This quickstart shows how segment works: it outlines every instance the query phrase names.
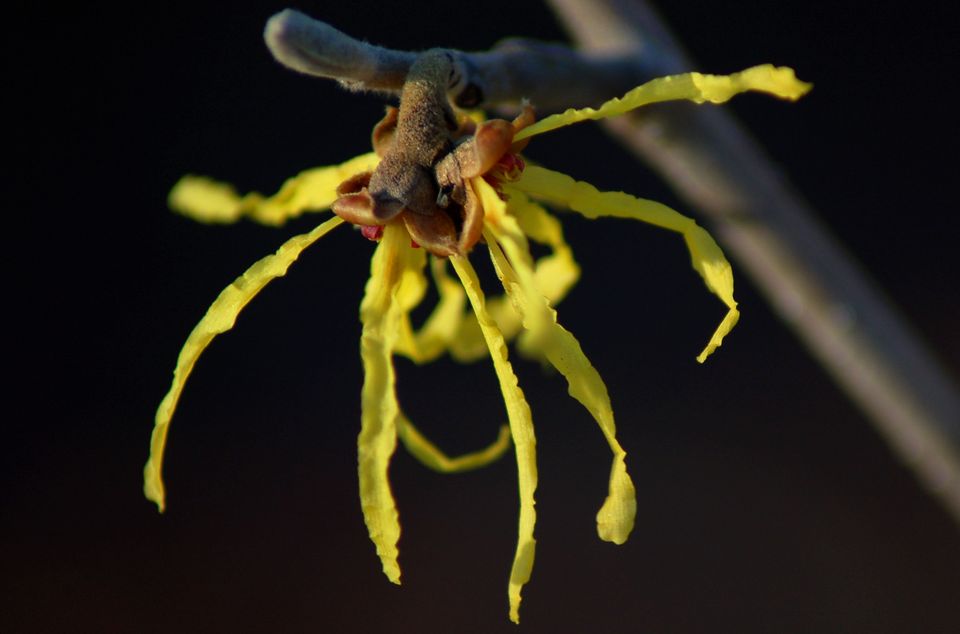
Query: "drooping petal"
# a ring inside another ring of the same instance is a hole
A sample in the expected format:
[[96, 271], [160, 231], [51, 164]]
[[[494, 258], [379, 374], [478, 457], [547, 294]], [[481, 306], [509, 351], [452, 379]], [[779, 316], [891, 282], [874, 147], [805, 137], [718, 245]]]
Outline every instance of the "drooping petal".
[[551, 253], [535, 261], [534, 275], [537, 287], [552, 305], [556, 305], [565, 298], [567, 294], [580, 278], [580, 269], [573, 257], [572, 251], [564, 237], [561, 223], [544, 208], [530, 200], [524, 193], [513, 191], [509, 201], [509, 211], [516, 219], [524, 235], [532, 240], [550, 246]]
[[[473, 315], [463, 314], [455, 338], [451, 341], [449, 349], [451, 357], [462, 363], [473, 362], [486, 357], [489, 353], [481, 327]], [[506, 341], [511, 341], [519, 334], [522, 329], [520, 317], [513, 308], [507, 296], [500, 295], [489, 298], [486, 303], [487, 312]]]
[[231, 329], [239, 313], [271, 280], [285, 275], [289, 267], [305, 249], [343, 222], [340, 218], [331, 218], [308, 233], [296, 236], [288, 240], [273, 254], [262, 258], [221, 292], [188, 337], [178, 357], [171, 387], [158, 408], [151, 440], [150, 456], [144, 470], [144, 493], [148, 499], [155, 502], [162, 513], [165, 507], [165, 491], [162, 479], [162, 462], [170, 422], [183, 388], [198, 358], [216, 336]]
[[[580, 270], [572, 256], [572, 252], [563, 238], [561, 224], [540, 206], [534, 203], [524, 194], [514, 189], [509, 196], [509, 213], [507, 213], [508, 205], [487, 182], [477, 178], [472, 184], [481, 203], [488, 211], [489, 218], [486, 225], [489, 229], [512, 236], [520, 250], [524, 253], [527, 262], [531, 262], [526, 237], [530, 237], [550, 246], [553, 252], [531, 265], [533, 269], [530, 288], [535, 288], [538, 297], [545, 297], [550, 306], [560, 301], [579, 278]], [[550, 319], [546, 311], [535, 311], [527, 316], [523, 326], [526, 331], [521, 336], [519, 348], [524, 355], [542, 359], [542, 347], [536, 341], [544, 335]], [[510, 298], [515, 307], [515, 311], [522, 315], [515, 299]]]
[[[466, 298], [462, 286], [443, 272], [445, 260], [435, 257], [431, 258], [440, 293], [440, 302], [422, 328], [415, 332], [410, 322], [410, 313], [421, 301], [425, 294], [427, 282], [423, 272], [426, 256], [421, 248], [410, 252], [395, 295], [401, 311], [399, 335], [394, 353], [404, 355], [419, 364], [432, 360], [444, 352], [448, 343], [455, 336], [457, 325], [461, 319]], [[481, 467], [499, 458], [510, 444], [508, 426], [503, 426], [499, 437], [493, 444], [479, 451], [452, 458], [447, 456], [420, 433], [401, 411], [397, 423], [399, 437], [409, 451], [429, 468], [447, 473], [469, 470]]]
[[399, 333], [400, 304], [397, 300], [397, 293], [407, 266], [405, 258], [410, 249], [406, 232], [395, 224], [386, 228], [372, 260], [371, 273], [360, 308], [362, 326], [361, 353], [364, 372], [364, 381], [361, 393], [361, 429], [358, 439], [358, 465], [361, 507], [370, 538], [374, 543], [385, 574], [391, 582], [400, 584], [397, 543], [400, 535], [398, 514], [388, 479], [389, 463], [396, 446], [397, 422], [400, 412], [395, 393], [395, 373], [392, 361], [393, 350]]
[[[402, 318], [401, 335], [395, 352], [407, 357], [418, 364], [428, 363], [449, 351], [453, 358], [464, 363], [479, 360], [489, 354], [482, 332], [472, 311], [464, 311], [466, 300], [462, 285], [446, 273], [446, 259], [434, 258], [431, 268], [439, 296], [438, 304], [419, 330], [414, 330], [408, 313]], [[487, 300], [487, 310], [507, 341], [511, 340], [521, 330], [520, 319], [504, 295]]]
[[[431, 268], [439, 296], [439, 303], [419, 330], [414, 330], [408, 314], [404, 315], [401, 336], [396, 351], [419, 364], [430, 362], [449, 350], [452, 357], [461, 362], [472, 362], [487, 356], [488, 350], [481, 330], [473, 313], [464, 311], [465, 298], [462, 286], [446, 273], [446, 260], [433, 258]], [[559, 221], [521, 192], [514, 190], [511, 194], [510, 209], [523, 231], [534, 240], [547, 246], [551, 252], [535, 261], [535, 274], [537, 285], [552, 305], [562, 300], [579, 278], [580, 270], [564, 237]], [[507, 341], [511, 341], [522, 330], [520, 318], [506, 296], [500, 296], [486, 298], [486, 308]], [[473, 185], [467, 183], [470, 197], [478, 201]]]
[[[526, 274], [519, 275], [501, 251], [498, 241], [491, 236], [488, 243], [494, 263], [507, 291], [517, 303], [525, 316], [540, 310], [544, 311], [550, 319], [540, 336], [533, 339], [540, 348], [539, 352], [567, 379], [569, 394], [588, 410], [599, 426], [613, 453], [613, 458], [607, 496], [597, 515], [597, 530], [600, 538], [619, 545], [626, 541], [634, 526], [636, 511], [636, 493], [632, 480], [627, 472], [625, 461], [626, 453], [616, 438], [616, 427], [611, 404], [605, 384], [597, 371], [583, 352], [577, 338], [556, 322], [556, 311], [548, 307], [531, 283], [533, 278], [528, 267]], [[503, 245], [511, 244], [510, 237], [504, 236]], [[527, 266], [521, 263], [519, 269]]]
[[426, 294], [428, 284], [423, 272], [427, 259], [427, 255], [423, 249], [406, 248], [403, 252], [403, 257], [401, 261], [403, 265], [397, 290], [396, 297], [401, 313], [406, 315], [421, 303]]
[[[464, 317], [464, 310], [466, 299], [462, 286], [445, 272], [446, 259], [431, 258], [431, 268], [439, 296], [438, 303], [422, 327], [415, 331], [412, 326], [409, 311], [412, 307], [404, 312], [401, 323], [401, 333], [395, 352], [407, 357], [417, 364], [424, 364], [434, 360], [444, 353], [456, 336]], [[426, 286], [426, 280], [422, 270], [418, 270], [422, 283]]]
[[692, 264], [704, 280], [709, 290], [721, 299], [728, 308], [728, 312], [704, 349], [697, 357], [698, 362], [702, 363], [721, 345], [724, 338], [738, 322], [739, 312], [733, 294], [734, 287], [732, 269], [719, 246], [708, 232], [698, 225], [694, 225], [684, 236], [691, 258]]
[[421, 434], [411, 422], [401, 413], [398, 422], [398, 431], [400, 439], [408, 451], [422, 463], [429, 468], [442, 473], [452, 473], [466, 471], [486, 466], [500, 458], [510, 446], [510, 428], [506, 425], [501, 426], [496, 440], [490, 445], [478, 451], [455, 457], [448, 456]]
[[709, 290], [721, 299], [729, 311], [698, 358], [701, 363], [715, 350], [737, 322], [739, 315], [733, 293], [733, 279], [732, 270], [722, 251], [710, 235], [691, 219], [658, 202], [638, 198], [622, 192], [601, 192], [588, 183], [577, 181], [566, 175], [536, 166], [528, 166], [519, 180], [509, 185], [505, 190], [515, 189], [547, 202], [568, 207], [591, 219], [607, 216], [639, 220], [681, 233], [684, 237], [695, 269], [702, 277]]
[[531, 413], [508, 359], [506, 342], [486, 308], [483, 294], [475, 271], [467, 258], [453, 255], [450, 259], [462, 283], [475, 313], [490, 353], [505, 402], [517, 460], [520, 503], [518, 541], [508, 587], [511, 621], [518, 623], [522, 587], [530, 578], [534, 561], [535, 541], [533, 534], [536, 517], [534, 495], [537, 484], [536, 443]]
[[[576, 338], [558, 323], [556, 311], [552, 309], [537, 286], [532, 263], [525, 237], [513, 217], [504, 213], [502, 201], [499, 212], [487, 215], [498, 219], [497, 223], [488, 223], [485, 238], [499, 278], [522, 318], [529, 335], [527, 345], [534, 347], [567, 379], [569, 394], [587, 409], [600, 427], [614, 455], [607, 496], [597, 516], [598, 533], [602, 540], [623, 544], [633, 529], [636, 511], [635, 488], [626, 470], [625, 459], [626, 454], [616, 438], [616, 426], [608, 393], [602, 378], [586, 356]], [[480, 184], [480, 195], [488, 209], [495, 208], [499, 199], [489, 186]]]
[[707, 75], [694, 72], [654, 79], [630, 91], [620, 98], [611, 99], [597, 108], [569, 109], [562, 113], [547, 117], [519, 131], [514, 140], [521, 140], [581, 121], [602, 119], [620, 115], [642, 106], [665, 101], [688, 100], [699, 104], [707, 101], [717, 104], [725, 102], [737, 94], [748, 91], [764, 92], [783, 99], [797, 100], [812, 88], [812, 84], [798, 80], [793, 69], [765, 64], [728, 75]]
[[[492, 209], [499, 207], [496, 213], [490, 214], [491, 218], [486, 224], [484, 234], [499, 277], [503, 283], [508, 298], [521, 319], [529, 347], [534, 350], [543, 351], [547, 348], [552, 334], [550, 308], [534, 281], [533, 266], [528, 243], [515, 218], [505, 213], [505, 204], [487, 183], [477, 185], [481, 199]], [[498, 241], [511, 253], [511, 259], [522, 260], [517, 266], [522, 270], [523, 280], [517, 279], [512, 268], [508, 271], [501, 269], [500, 264], [507, 262], [502, 257], [499, 261], [495, 256], [500, 249]], [[512, 276], [515, 284], [511, 284], [506, 275]]]
[[[510, 202], [511, 215], [515, 215], [523, 230], [533, 239], [549, 247], [551, 252], [535, 262], [535, 274], [538, 286], [551, 303], [555, 304], [562, 300], [579, 278], [580, 270], [573, 258], [572, 252], [564, 239], [560, 223], [541, 206], [533, 202], [521, 192], [512, 190]], [[441, 301], [434, 313], [427, 321], [424, 328], [444, 325], [443, 345], [436, 336], [441, 331], [433, 329], [416, 334], [421, 346], [425, 346], [427, 331], [431, 336], [430, 355], [421, 357], [420, 363], [431, 360], [449, 349], [451, 356], [461, 362], [472, 362], [487, 356], [488, 350], [480, 328], [473, 314], [461, 311], [464, 300], [462, 286], [446, 275], [444, 263], [440, 260], [433, 270]], [[486, 308], [506, 340], [511, 341], [522, 330], [520, 318], [507, 297], [500, 295], [486, 298]], [[472, 196], [476, 198], [475, 183], [483, 179], [472, 179], [467, 185]]]
[[168, 204], [172, 209], [197, 221], [207, 223], [233, 223], [245, 217], [265, 225], [279, 225], [308, 211], [326, 210], [338, 197], [336, 190], [340, 183], [357, 174], [371, 170], [378, 164], [379, 158], [372, 152], [354, 158], [339, 165], [307, 170], [287, 180], [276, 195], [269, 198], [253, 191], [241, 197], [231, 185], [201, 176], [189, 175], [181, 178], [168, 195]]

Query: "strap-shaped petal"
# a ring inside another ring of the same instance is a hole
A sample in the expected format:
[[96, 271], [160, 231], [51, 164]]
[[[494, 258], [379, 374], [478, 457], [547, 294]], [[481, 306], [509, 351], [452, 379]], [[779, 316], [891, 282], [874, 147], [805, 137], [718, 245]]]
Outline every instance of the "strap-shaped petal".
[[707, 101], [717, 104], [725, 102], [737, 94], [748, 91], [764, 92], [783, 99], [797, 100], [812, 88], [812, 84], [798, 80], [793, 69], [765, 64], [728, 75], [707, 75], [694, 72], [654, 79], [630, 91], [620, 98], [611, 99], [597, 108], [569, 109], [562, 113], [547, 117], [519, 131], [513, 141], [518, 141], [562, 127], [586, 120], [595, 120], [617, 116], [643, 106], [659, 102], [678, 100], [688, 100], [699, 104]]
[[[551, 306], [563, 299], [579, 278], [580, 270], [573, 258], [571, 250], [564, 240], [560, 223], [541, 206], [533, 202], [522, 192], [512, 189], [508, 202], [504, 201], [485, 180], [479, 179], [472, 183], [478, 197], [489, 210], [486, 227], [496, 230], [507, 231], [516, 237], [530, 260], [526, 238], [529, 237], [550, 247], [551, 254], [541, 258], [533, 264], [533, 285]], [[543, 330], [532, 323], [524, 323], [525, 332], [521, 333], [519, 347], [521, 353], [532, 358], [542, 358], [542, 351], [535, 340]], [[520, 315], [514, 298], [510, 298], [516, 315]], [[531, 318], [537, 320], [547, 317], [538, 313]]]
[[144, 470], [144, 492], [147, 498], [156, 503], [162, 513], [165, 507], [165, 490], [162, 478], [162, 463], [169, 425], [178, 401], [187, 380], [198, 358], [216, 336], [231, 329], [239, 313], [271, 280], [285, 275], [289, 267], [305, 249], [344, 221], [334, 216], [308, 233], [296, 236], [288, 240], [273, 254], [262, 258], [222, 291], [190, 334], [182, 348], [178, 357], [171, 386], [158, 408], [151, 439], [150, 456]]
[[514, 191], [507, 202], [506, 211], [516, 219], [523, 234], [532, 240], [549, 246], [551, 253], [537, 260], [534, 265], [534, 274], [536, 286], [549, 303], [554, 306], [564, 299], [580, 277], [580, 269], [573, 257], [572, 251], [565, 239], [560, 221], [549, 213], [545, 208], [531, 200], [523, 192]]
[[[625, 543], [634, 526], [636, 511], [636, 493], [632, 480], [627, 472], [625, 461], [626, 453], [616, 438], [616, 426], [608, 393], [602, 378], [583, 352], [579, 343], [572, 334], [556, 322], [556, 312], [543, 302], [543, 297], [531, 284], [533, 278], [527, 265], [522, 263], [514, 270], [497, 242], [515, 252], [518, 244], [505, 235], [500, 239], [490, 235], [488, 243], [492, 259], [507, 292], [515, 300], [525, 317], [538, 311], [544, 311], [550, 320], [540, 322], [546, 331], [531, 338], [529, 345], [539, 345], [539, 351], [567, 380], [569, 394], [586, 408], [597, 422], [613, 453], [613, 458], [607, 496], [597, 515], [597, 529], [600, 539], [618, 544]], [[528, 270], [522, 275], [516, 271], [524, 268]], [[525, 325], [533, 320], [524, 319]]]
[[508, 593], [511, 621], [518, 623], [522, 587], [528, 582], [532, 572], [536, 544], [533, 534], [536, 517], [534, 495], [537, 484], [536, 443], [531, 413], [508, 359], [506, 342], [486, 308], [483, 294], [475, 271], [467, 258], [453, 255], [450, 259], [462, 283], [476, 316], [489, 350], [505, 402], [517, 460], [520, 503], [518, 541], [508, 586]]
[[172, 209], [197, 221], [207, 223], [233, 223], [245, 217], [265, 225], [279, 225], [308, 211], [319, 211], [329, 208], [337, 198], [336, 190], [340, 183], [357, 174], [374, 169], [379, 160], [375, 154], [369, 153], [354, 158], [339, 165], [309, 169], [287, 180], [275, 196], [266, 197], [254, 191], [241, 197], [231, 185], [202, 176], [188, 175], [180, 179], [168, 195], [168, 204]]
[[678, 232], [683, 235], [690, 253], [693, 267], [701, 275], [709, 290], [721, 299], [728, 308], [728, 312], [704, 349], [697, 358], [701, 363], [715, 350], [737, 322], [739, 315], [733, 293], [733, 279], [732, 270], [722, 251], [710, 235], [691, 219], [658, 202], [638, 198], [622, 192], [601, 192], [589, 184], [538, 166], [528, 166], [519, 180], [512, 183], [507, 191], [518, 190], [538, 199], [567, 207], [591, 219], [607, 216], [635, 219]]
[[[449, 347], [450, 355], [456, 360], [463, 363], [473, 362], [488, 356], [488, 348], [482, 329], [476, 319], [471, 314], [463, 314], [456, 336]], [[521, 320], [506, 296], [498, 295], [487, 299], [486, 305], [487, 312], [506, 341], [511, 341], [522, 331]]]
[[400, 311], [404, 314], [408, 314], [422, 302], [428, 288], [428, 284], [423, 272], [427, 259], [427, 254], [424, 249], [418, 249], [408, 248], [403, 251], [403, 257], [401, 261], [404, 265], [396, 293], [396, 299], [399, 304]]
[[501, 426], [496, 440], [490, 445], [478, 451], [455, 457], [449, 457], [430, 441], [401, 413], [398, 419], [398, 429], [399, 437], [408, 451], [424, 465], [429, 468], [442, 473], [455, 473], [479, 468], [487, 465], [499, 459], [510, 446], [510, 428], [506, 425]]
[[485, 236], [494, 265], [508, 295], [514, 303], [529, 334], [526, 345], [533, 346], [567, 379], [569, 394], [587, 409], [600, 427], [614, 455], [607, 496], [597, 516], [598, 533], [601, 539], [619, 544], [625, 543], [634, 526], [636, 507], [635, 488], [626, 470], [625, 459], [626, 454], [616, 438], [616, 426], [608, 393], [602, 378], [586, 356], [576, 338], [558, 323], [556, 311], [550, 307], [537, 285], [525, 237], [512, 217], [502, 213], [504, 204], [493, 190], [484, 184], [477, 187], [487, 209], [499, 209], [499, 213], [488, 214], [487, 218], [497, 218], [499, 223], [488, 222]]
[[[464, 308], [467, 301], [461, 285], [445, 273], [446, 259], [431, 257], [431, 268], [439, 297], [437, 305], [419, 330], [413, 330], [409, 309], [405, 311], [401, 319], [401, 332], [395, 352], [404, 356], [419, 364], [424, 364], [434, 360], [447, 351], [450, 344], [455, 338], [465, 318]], [[426, 279], [421, 268], [416, 271], [425, 285]]]
[[361, 507], [370, 538], [374, 543], [385, 574], [391, 582], [400, 584], [397, 543], [401, 535], [398, 514], [388, 479], [389, 463], [396, 446], [397, 422], [400, 412], [395, 393], [396, 378], [392, 360], [393, 350], [399, 334], [399, 323], [402, 307], [397, 297], [406, 270], [411, 269], [409, 239], [401, 225], [388, 225], [372, 259], [371, 272], [360, 308], [362, 326], [361, 355], [364, 372], [364, 381], [361, 393], [361, 429], [358, 439], [358, 466]]
[[[464, 363], [478, 360], [488, 355], [488, 349], [481, 330], [472, 311], [465, 311], [466, 298], [461, 284], [449, 276], [446, 271], [446, 259], [435, 258], [431, 268], [439, 296], [438, 304], [418, 331], [413, 328], [409, 313], [405, 313], [401, 322], [401, 334], [395, 352], [409, 358], [417, 364], [429, 363], [448, 351], [454, 359]], [[520, 320], [506, 296], [498, 296], [487, 300], [487, 310], [507, 341], [512, 340], [521, 329]]]
[[[431, 268], [440, 299], [438, 305], [419, 331], [414, 331], [407, 318], [397, 351], [418, 363], [426, 363], [449, 351], [452, 357], [461, 362], [471, 362], [487, 356], [488, 352], [481, 330], [473, 314], [463, 311], [465, 301], [462, 286], [446, 273], [445, 260], [435, 259]], [[515, 216], [525, 234], [550, 248], [550, 253], [535, 261], [535, 275], [538, 286], [552, 305], [559, 303], [579, 279], [580, 271], [564, 238], [560, 222], [521, 192], [514, 190], [509, 201], [510, 214]], [[501, 295], [486, 299], [486, 308], [506, 341], [510, 341], [522, 331], [521, 321], [508, 298]], [[531, 351], [521, 347], [525, 354]]]

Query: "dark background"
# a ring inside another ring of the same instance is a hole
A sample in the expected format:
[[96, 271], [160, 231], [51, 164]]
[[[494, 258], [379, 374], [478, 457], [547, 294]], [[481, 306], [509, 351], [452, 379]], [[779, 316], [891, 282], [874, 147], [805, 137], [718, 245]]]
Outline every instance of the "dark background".
[[[288, 175], [362, 153], [384, 102], [281, 69], [261, 44], [262, 24], [285, 4], [264, 2], [252, 10], [225, 4], [132, 4], [120, 9], [79, 3], [66, 11], [16, 10], [8, 26], [8, 174], [7, 234], [9, 379], [0, 479], [0, 632], [470, 632], [519, 631], [507, 621], [506, 585], [516, 534], [515, 466], [509, 458], [485, 470], [455, 476], [434, 475], [399, 449], [391, 472], [403, 524], [400, 589], [385, 580], [359, 513], [355, 469], [360, 384], [358, 308], [372, 245], [343, 230], [310, 249], [285, 278], [270, 285], [199, 362], [173, 422], [166, 468], [170, 507], [163, 517], [141, 495], [141, 476], [152, 420], [183, 340], [218, 292], [247, 266], [317, 221], [311, 217], [282, 228], [200, 226], [167, 212], [164, 197], [183, 172], [209, 173], [247, 190], [274, 191]], [[522, 631], [755, 632], [955, 632], [960, 626], [960, 536], [955, 526], [771, 312], [742, 272], [736, 280], [743, 318], [726, 345], [702, 367], [693, 359], [724, 312], [692, 271], [677, 236], [638, 224], [563, 218], [585, 274], [559, 312], [607, 381], [638, 493], [638, 523], [628, 544], [617, 548], [596, 538], [594, 516], [605, 492], [610, 454], [589, 415], [567, 397], [563, 381], [526, 362], [515, 363], [537, 424], [540, 472], [536, 566], [521, 609]], [[746, 95], [731, 104], [841, 239], [894, 299], [955, 378], [960, 368], [955, 216], [956, 116], [947, 92], [957, 73], [955, 33], [941, 3], [845, 3], [829, 8], [798, 0], [778, 3], [667, 3], [664, 15], [707, 72], [731, 72], [763, 61], [793, 65], [816, 89], [797, 105]], [[360, 38], [396, 48], [487, 48], [502, 36], [564, 37], [547, 8], [517, 0], [462, 4], [423, 2], [298, 3], [293, 5]], [[421, 428], [453, 454], [491, 441], [505, 414], [488, 362], [463, 367], [445, 360], [423, 369], [399, 361], [401, 399]], [[658, 199], [687, 211], [666, 188], [591, 125], [538, 138], [528, 154], [596, 185]]]

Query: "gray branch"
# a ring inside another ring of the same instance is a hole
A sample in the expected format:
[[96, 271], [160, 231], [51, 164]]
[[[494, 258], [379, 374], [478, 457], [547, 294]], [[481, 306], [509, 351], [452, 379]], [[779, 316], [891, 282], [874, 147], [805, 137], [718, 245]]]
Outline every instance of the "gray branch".
[[[576, 51], [567, 46], [517, 38], [502, 41], [492, 51], [476, 52], [449, 51], [456, 61], [459, 73], [452, 79], [448, 95], [452, 102], [462, 107], [518, 106], [523, 99], [529, 99], [541, 111], [545, 111], [596, 104], [635, 87], [638, 77], [645, 81], [655, 76], [655, 67], [649, 58], [630, 54]], [[325, 23], [288, 8], [268, 19], [264, 34], [266, 44], [278, 62], [298, 72], [337, 80], [347, 88], [399, 94], [408, 71], [418, 54], [393, 50], [358, 41]]]
[[264, 32], [265, 43], [277, 61], [291, 69], [306, 74], [337, 80], [347, 87], [353, 89], [399, 93], [409, 69], [416, 57], [415, 53], [394, 51], [356, 40], [327, 24], [313, 19], [295, 10], [287, 9], [274, 15], [267, 21]]
[[[643, 116], [621, 117], [604, 123], [613, 135], [659, 172], [693, 208], [714, 221], [720, 241], [750, 276], [777, 311], [846, 392], [858, 404], [897, 453], [960, 522], [960, 393], [891, 305], [817, 221], [813, 212], [745, 131], [724, 109], [673, 105], [643, 109]], [[693, 64], [654, 12], [641, 0], [549, 0], [582, 48], [578, 50], [526, 40], [507, 40], [488, 52], [470, 53], [450, 50], [458, 68], [447, 92], [454, 103], [464, 107], [514, 105], [529, 97], [542, 111], [600, 103], [656, 76], [692, 70]], [[287, 10], [272, 17], [265, 28], [266, 43], [279, 62], [301, 73], [336, 79], [351, 89], [399, 93], [416, 53], [394, 51], [364, 43], [295, 11]]]

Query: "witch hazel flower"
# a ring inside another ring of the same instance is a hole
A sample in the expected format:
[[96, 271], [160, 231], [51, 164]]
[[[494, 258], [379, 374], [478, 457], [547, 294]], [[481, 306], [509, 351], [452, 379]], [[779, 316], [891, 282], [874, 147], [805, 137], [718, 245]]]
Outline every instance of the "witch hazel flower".
[[[517, 463], [520, 504], [518, 538], [508, 585], [509, 618], [518, 623], [522, 589], [531, 577], [535, 548], [536, 442], [531, 412], [508, 357], [508, 342], [516, 338], [522, 352], [551, 364], [567, 381], [569, 394], [594, 417], [613, 454], [608, 490], [596, 518], [600, 539], [622, 545], [634, 527], [636, 501], [606, 386], [574, 336], [560, 325], [555, 307], [579, 280], [579, 270], [558, 219], [548, 209], [573, 211], [591, 219], [608, 217], [637, 220], [682, 234], [695, 270], [728, 311], [697, 359], [702, 363], [720, 344], [739, 319], [731, 268], [715, 240], [695, 222], [664, 205], [621, 192], [604, 192], [569, 176], [524, 161], [519, 154], [532, 138], [578, 122], [618, 116], [650, 104], [678, 100], [719, 104], [744, 91], [758, 91], [794, 101], [811, 89], [788, 68], [763, 65], [725, 76], [689, 73], [656, 79], [596, 108], [571, 109], [535, 122], [533, 107], [526, 105], [515, 121], [487, 120], [455, 110], [445, 95], [455, 62], [449, 51], [437, 48], [420, 54], [408, 72], [398, 108], [391, 108], [373, 130], [373, 151], [335, 166], [310, 169], [288, 180], [275, 196], [240, 195], [230, 186], [204, 177], [186, 176], [171, 190], [170, 207], [200, 222], [229, 223], [244, 219], [275, 226], [302, 214], [332, 210], [334, 215], [309, 232], [289, 239], [274, 253], [258, 261], [222, 291], [187, 338], [176, 363], [172, 385], [157, 410], [145, 476], [144, 494], [163, 511], [167, 500], [161, 472], [169, 426], [179, 398], [198, 358], [216, 336], [232, 329], [241, 310], [272, 280], [285, 275], [303, 251], [344, 223], [356, 225], [363, 237], [376, 242], [360, 312], [360, 351], [364, 373], [358, 452], [360, 506], [387, 579], [399, 585], [399, 517], [387, 474], [397, 440], [427, 467], [444, 473], [476, 468], [500, 458], [512, 445]], [[492, 445], [474, 453], [450, 458], [422, 435], [404, 413], [397, 398], [393, 356], [400, 355], [422, 365], [446, 354], [461, 362], [489, 359], [498, 379], [508, 422]], [[505, 292], [489, 298], [481, 288], [473, 261], [488, 256]], [[410, 314], [424, 299], [431, 277], [439, 299], [430, 316], [417, 329]], [[535, 260], [531, 254], [530, 241], [546, 246], [547, 254]]]

